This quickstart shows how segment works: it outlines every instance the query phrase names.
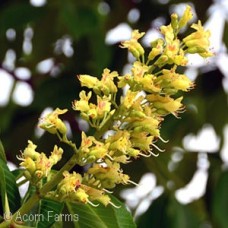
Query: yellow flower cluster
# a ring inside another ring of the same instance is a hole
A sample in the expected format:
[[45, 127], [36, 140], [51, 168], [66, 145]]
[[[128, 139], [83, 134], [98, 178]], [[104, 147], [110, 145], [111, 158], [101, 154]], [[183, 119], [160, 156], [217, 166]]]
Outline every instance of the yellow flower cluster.
[[58, 148], [55, 144], [54, 148], [49, 157], [47, 157], [45, 153], [42, 152], [40, 153], [36, 151], [37, 146], [31, 141], [29, 139], [28, 144], [28, 145], [18, 159], [23, 161], [19, 164], [26, 169], [25, 174], [26, 178], [32, 181], [34, 184], [43, 178], [43, 177], [47, 177], [51, 170], [52, 166], [56, 164], [57, 162], [61, 160], [63, 152], [63, 148]]
[[109, 204], [115, 205], [111, 202], [109, 197], [103, 193], [105, 192], [98, 189], [90, 187], [87, 185], [83, 184], [84, 181], [81, 175], [75, 172], [71, 173], [67, 172], [66, 170], [63, 174], [64, 178], [57, 186], [57, 190], [55, 191], [49, 192], [48, 197], [57, 199], [58, 201], [70, 200], [74, 202], [88, 203], [92, 205], [92, 206], [96, 206], [90, 201], [96, 201], [101, 203], [106, 206]]
[[[81, 90], [78, 100], [73, 101], [72, 105], [73, 109], [80, 112], [81, 117], [97, 130], [93, 136], [88, 136], [83, 131], [81, 135], [81, 146], [75, 150], [77, 157], [75, 164], [83, 166], [87, 165], [87, 171], [83, 174], [64, 172], [63, 179], [58, 185], [55, 191], [49, 192], [49, 196], [61, 200], [71, 200], [79, 202], [92, 204], [92, 201], [98, 201], [105, 205], [112, 204], [109, 197], [106, 193], [118, 184], [125, 184], [132, 183], [129, 176], [122, 171], [121, 165], [141, 156], [147, 157], [153, 155], [158, 155], [154, 150], [163, 151], [154, 144], [159, 139], [165, 142], [160, 135], [160, 126], [166, 115], [171, 114], [177, 117], [179, 113], [185, 111], [182, 102], [183, 97], [178, 95], [179, 91], [186, 92], [193, 88], [193, 84], [186, 75], [178, 73], [178, 66], [185, 66], [188, 61], [186, 53], [197, 53], [205, 58], [213, 55], [209, 50], [209, 31], [205, 31], [200, 22], [191, 26], [195, 31], [180, 41], [178, 34], [182, 28], [186, 26], [192, 18], [191, 8], [188, 6], [180, 19], [175, 13], [171, 17], [171, 23], [166, 26], [161, 26], [160, 30], [164, 37], [151, 42], [151, 49], [147, 53], [138, 40], [145, 35], [137, 30], [133, 30], [131, 39], [123, 42], [121, 48], [127, 48], [136, 59], [129, 73], [121, 76], [116, 71], [112, 72], [108, 69], [104, 69], [100, 79], [89, 75], [83, 75], [77, 76], [83, 86], [93, 90], [87, 93]], [[58, 156], [53, 160], [54, 153], [47, 159], [44, 154], [35, 153], [35, 147], [30, 141], [29, 148], [33, 151], [29, 155], [26, 149], [23, 155], [21, 165], [25, 167], [30, 174], [39, 172], [43, 175], [50, 171], [52, 165], [60, 159], [62, 150], [55, 147], [54, 151], [58, 151]], [[55, 111], [43, 118], [40, 127], [57, 136], [72, 147], [72, 142], [66, 140], [66, 126], [57, 116], [63, 114], [68, 110], [55, 109]], [[126, 94], [117, 99], [117, 91], [127, 86]], [[91, 103], [92, 97], [96, 98], [96, 103]], [[102, 136], [108, 131], [107, 137]]]

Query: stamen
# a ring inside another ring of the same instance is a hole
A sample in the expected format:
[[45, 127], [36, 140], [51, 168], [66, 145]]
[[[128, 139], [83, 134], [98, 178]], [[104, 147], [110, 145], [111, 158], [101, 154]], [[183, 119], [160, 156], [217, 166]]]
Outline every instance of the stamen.
[[172, 113], [177, 119], [181, 119], [182, 118], [178, 116], [177, 113]]
[[183, 113], [187, 110], [184, 108], [185, 107], [181, 108], [178, 110], [178, 113]]
[[20, 156], [18, 155], [16, 155], [16, 157], [18, 160], [25, 161], [23, 154], [23, 153], [20, 149]]
[[160, 136], [158, 137], [162, 142], [167, 143], [170, 141], [168, 140], [163, 139], [161, 136]]
[[151, 155], [151, 153], [148, 154], [148, 155], [141, 153], [138, 154], [144, 157], [150, 157]]
[[16, 158], [21, 161], [25, 161], [25, 159], [24, 158], [19, 156], [20, 155], [16, 155]]
[[114, 203], [110, 201], [109, 204], [110, 204], [114, 207], [118, 209], [121, 208], [121, 204], [120, 206], [115, 205]]
[[87, 159], [82, 159], [82, 163], [83, 161], [84, 165], [87, 161]]
[[89, 200], [88, 199], [88, 203], [93, 206], [96, 207], [100, 206], [98, 205], [100, 204], [94, 204]]
[[138, 186], [140, 185], [130, 180], [127, 181], [127, 182], [132, 184], [136, 186]]
[[106, 192], [107, 193], [112, 194], [113, 192], [114, 191], [110, 191], [104, 188], [102, 190]]
[[158, 157], [159, 155], [160, 154], [156, 154], [151, 151], [153, 150], [148, 151], [151, 152], [149, 153], [155, 157]]
[[157, 146], [154, 144], [151, 145], [157, 149], [157, 150], [161, 152], [165, 152], [165, 150], [161, 149]]
[[105, 155], [112, 161], [115, 160], [108, 154]]
[[95, 186], [99, 186], [99, 184], [101, 184], [99, 180], [95, 180], [95, 179], [94, 177], [93, 183]]

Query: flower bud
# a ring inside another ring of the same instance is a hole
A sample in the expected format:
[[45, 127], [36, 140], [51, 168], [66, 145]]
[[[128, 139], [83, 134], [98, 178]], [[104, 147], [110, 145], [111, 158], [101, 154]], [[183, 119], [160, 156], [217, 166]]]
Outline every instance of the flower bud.
[[44, 153], [41, 153], [36, 162], [36, 170], [40, 172], [41, 172], [42, 176], [40, 178], [44, 176], [47, 176], [50, 171], [52, 166], [51, 161], [49, 161], [49, 160]]
[[197, 31], [195, 32], [194, 32], [189, 35], [183, 39], [183, 41], [187, 47], [188, 47], [187, 52], [192, 53], [199, 53], [200, 56], [202, 52], [203, 54], [203, 56], [210, 56], [214, 55], [210, 52], [208, 50], [210, 44], [209, 39], [210, 35], [210, 31], [208, 30], [204, 30], [203, 25], [202, 27], [201, 21], [198, 21], [198, 24], [193, 24], [191, 27]]
[[24, 158], [28, 158], [28, 157], [34, 160], [35, 160], [39, 157], [39, 153], [34, 150], [37, 148], [37, 145], [33, 144], [33, 142], [29, 140], [28, 141], [28, 145], [23, 152], [23, 156]]
[[171, 16], [171, 25], [174, 31], [177, 31], [179, 29], [178, 16], [176, 13], [173, 13]]
[[145, 33], [139, 33], [138, 30], [134, 30], [132, 33], [132, 35], [131, 39], [123, 42], [122, 43], [121, 47], [124, 48], [128, 48], [128, 49], [132, 54], [134, 57], [138, 59], [140, 56], [144, 55], [144, 50], [140, 43], [138, 43], [138, 39], [142, 37]]
[[140, 150], [132, 148], [130, 148], [127, 150], [127, 154], [131, 157], [137, 158], [138, 154], [139, 156]]
[[193, 86], [193, 84], [189, 78], [185, 75], [183, 74], [179, 74], [175, 72], [176, 68], [177, 67], [173, 67], [173, 68], [169, 70], [165, 69], [162, 70], [162, 75], [161, 75], [157, 78], [155, 83], [159, 84], [159, 85], [167, 94], [171, 94], [175, 93], [179, 90], [186, 91], [190, 90]]
[[92, 95], [92, 94], [91, 90], [88, 94], [87, 96], [85, 91], [81, 91], [79, 94], [80, 100], [78, 101], [75, 100], [73, 103], [72, 108], [77, 111], [86, 112], [89, 110], [90, 110], [89, 104], [88, 102]]
[[133, 104], [137, 94], [139, 93], [137, 92], [133, 92], [129, 89], [126, 94], [125, 97], [122, 97], [121, 102], [124, 108], [129, 109]]
[[49, 157], [49, 161], [50, 161], [52, 165], [54, 165], [59, 161], [61, 160], [63, 152], [63, 149], [61, 148], [59, 148], [55, 145], [53, 150], [50, 156]]
[[164, 40], [160, 38], [155, 41], [151, 43], [152, 49], [149, 54], [148, 57], [148, 59], [152, 61], [154, 58], [161, 54], [164, 48]]
[[151, 145], [154, 138], [154, 136], [148, 136], [147, 132], [132, 132], [131, 137], [132, 146], [135, 148], [138, 148], [143, 151], [148, 151], [150, 149], [150, 145]]
[[30, 175], [34, 173], [36, 169], [36, 167], [35, 163], [32, 158], [29, 157], [25, 158], [23, 162], [20, 163], [20, 166], [26, 167], [25, 168], [30, 174]]
[[171, 25], [167, 25], [169, 26], [161, 26], [160, 28], [161, 32], [165, 37], [166, 43], [171, 43], [173, 41], [175, 36], [174, 33], [173, 29]]
[[102, 80], [101, 78], [102, 85], [105, 85], [108, 89], [109, 93], [105, 94], [107, 97], [109, 94], [110, 93], [116, 93], [117, 91], [117, 89], [113, 81], [114, 78], [118, 76], [118, 73], [116, 71], [110, 72], [110, 70], [106, 68], [105, 68], [102, 75]]
[[88, 201], [89, 196], [82, 188], [78, 188], [75, 192], [76, 193], [71, 194], [72, 200], [74, 200], [78, 201], [82, 203], [87, 203]]
[[172, 115], [176, 116], [176, 113], [183, 108], [183, 104], [181, 102], [183, 98], [184, 97], [180, 97], [175, 100], [173, 98], [166, 96], [165, 97], [158, 95], [150, 94], [152, 95], [147, 95], [148, 102], [149, 100], [155, 109], [156, 108], [158, 113], [162, 115], [165, 115], [169, 113], [174, 114]]
[[160, 68], [166, 64], [168, 62], [169, 58], [168, 56], [163, 54], [163, 55], [160, 56], [154, 64], [155, 65], [159, 67]]
[[180, 30], [182, 28], [192, 19], [193, 15], [191, 7], [188, 5], [187, 6], [182, 17], [181, 17], [179, 22], [179, 26]]
[[67, 109], [61, 109], [57, 108], [51, 113], [41, 119], [41, 123], [39, 124], [39, 128], [40, 127], [45, 130], [52, 134], [57, 134], [55, 133], [59, 132], [64, 135], [66, 134], [67, 130], [66, 126], [63, 122], [63, 121], [58, 118], [58, 116], [67, 112]]
[[103, 97], [97, 96], [97, 109], [96, 107], [97, 114], [97, 118], [101, 119], [105, 117], [104, 116], [105, 114], [110, 112], [111, 108], [111, 106], [110, 97], [105, 97], [105, 96]]
[[101, 203], [105, 206], [107, 206], [111, 201], [110, 197], [107, 195], [101, 195], [100, 197], [96, 198], [97, 201]]
[[97, 85], [99, 81], [96, 77], [93, 77], [89, 75], [79, 75], [78, 77], [80, 81], [82, 86], [84, 86], [88, 88], [92, 88], [92, 89], [97, 86]]

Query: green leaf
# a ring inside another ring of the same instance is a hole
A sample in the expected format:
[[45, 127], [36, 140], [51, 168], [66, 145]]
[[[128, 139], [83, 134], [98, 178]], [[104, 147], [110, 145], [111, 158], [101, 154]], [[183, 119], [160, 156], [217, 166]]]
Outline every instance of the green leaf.
[[33, 185], [29, 184], [28, 190], [27, 191], [23, 199], [22, 200], [22, 204], [24, 204], [36, 191], [36, 187]]
[[23, 169], [22, 169], [16, 169], [10, 172], [14, 175], [14, 176], [17, 181], [21, 176], [22, 178], [24, 171]]
[[5, 202], [6, 196], [5, 198], [6, 194], [8, 199], [10, 210], [10, 212], [13, 213], [20, 207], [20, 197], [18, 189], [14, 175], [11, 173], [8, 167], [4, 161], [0, 159], [0, 180], [1, 196], [3, 208], [5, 209], [5, 205], [6, 201]]
[[140, 228], [146, 227], [150, 227], [151, 224], [153, 224], [153, 227], [167, 227], [167, 222], [168, 224], [167, 217], [165, 207], [165, 205], [168, 205], [168, 197], [164, 194], [163, 194], [151, 204], [150, 208], [141, 216], [137, 222], [138, 227], [142, 227]]
[[132, 228], [136, 227], [136, 226], [130, 213], [126, 208], [125, 205], [115, 198], [116, 197], [111, 196], [111, 201], [116, 205], [121, 206], [121, 207], [117, 209], [110, 205], [106, 207], [102, 205], [97, 206], [99, 207], [94, 207], [90, 205], [86, 204], [81, 204], [67, 203], [68, 211], [72, 214], [75, 219], [74, 223], [75, 227], [88, 228]]
[[182, 205], [175, 200], [172, 196], [165, 194], [163, 194], [157, 199], [153, 202], [147, 212], [142, 215], [137, 222], [138, 227], [140, 228], [149, 227], [153, 227], [158, 228], [156, 227], [169, 228], [191, 228], [200, 227], [200, 221], [199, 216], [197, 216], [195, 208], [194, 209], [190, 206]]
[[1, 159], [5, 162], [7, 162], [4, 148], [0, 139], [0, 159]]
[[44, 228], [49, 227], [57, 221], [61, 220], [61, 215], [60, 215], [64, 206], [64, 203], [62, 203], [55, 201], [47, 199], [42, 199], [40, 205], [40, 209], [39, 214], [41, 215], [40, 219], [37, 224], [37, 228]]
[[228, 221], [227, 217], [228, 207], [228, 197], [227, 193], [228, 189], [228, 171], [227, 171], [223, 173], [219, 179], [214, 192], [213, 203], [213, 216], [214, 216], [217, 227], [224, 228], [228, 227]]
[[52, 228], [62, 228], [63, 226], [63, 225], [62, 221], [57, 221], [59, 222], [55, 222], [51, 227]]

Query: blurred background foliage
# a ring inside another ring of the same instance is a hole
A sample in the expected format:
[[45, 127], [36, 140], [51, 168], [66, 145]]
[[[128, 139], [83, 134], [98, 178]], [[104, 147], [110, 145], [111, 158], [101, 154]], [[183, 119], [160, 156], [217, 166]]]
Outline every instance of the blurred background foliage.
[[[158, 145], [167, 151], [157, 158], [153, 157], [135, 161], [123, 168], [137, 183], [145, 173], [151, 173], [153, 178], [146, 181], [150, 191], [140, 195], [137, 189], [130, 189], [122, 191], [123, 187], [119, 188], [115, 193], [118, 197], [123, 196], [135, 216], [138, 227], [172, 227], [177, 228], [190, 227], [214, 227], [223, 228], [228, 227], [227, 213], [228, 209], [228, 177], [227, 164], [228, 142], [227, 123], [228, 111], [227, 106], [228, 78], [227, 63], [228, 27], [227, 23], [228, 9], [226, 0], [216, 1], [207, 0], [186, 2], [178, 0], [122, 0], [108, 1], [46, 0], [29, 1], [19, 0], [0, 0], [0, 95], [1, 99], [0, 110], [0, 137], [7, 153], [8, 160], [18, 165], [16, 155], [26, 147], [29, 138], [39, 145], [39, 151], [50, 151], [57, 140], [48, 134], [42, 134], [37, 128], [38, 119], [47, 108], [69, 108], [69, 113], [63, 117], [69, 125], [72, 139], [79, 142], [81, 130], [87, 128], [76, 113], [71, 110], [71, 102], [78, 98], [78, 94], [81, 89], [76, 76], [80, 74], [89, 74], [100, 77], [103, 68], [107, 67], [122, 74], [126, 65], [131, 59], [125, 50], [119, 48], [119, 42], [127, 33], [119, 29], [117, 42], [109, 40], [110, 32], [121, 25], [133, 29], [138, 29], [149, 33], [156, 32], [162, 23], [169, 24], [169, 15], [176, 9], [182, 14], [182, 5], [187, 3], [192, 5], [198, 18], [204, 23], [213, 19], [217, 13], [218, 24], [223, 26], [219, 30], [214, 30], [216, 39], [214, 49], [216, 56], [208, 61], [204, 60], [200, 62], [192, 60], [187, 70], [196, 81], [196, 88], [185, 96], [186, 112], [182, 114], [179, 120], [171, 116], [164, 122], [161, 131], [164, 138], [169, 139], [169, 143]], [[189, 183], [198, 177], [198, 182], [191, 189]], [[178, 192], [181, 188], [189, 189], [184, 193]], [[214, 22], [213, 27], [219, 29]], [[180, 197], [185, 194], [185, 200]]]

